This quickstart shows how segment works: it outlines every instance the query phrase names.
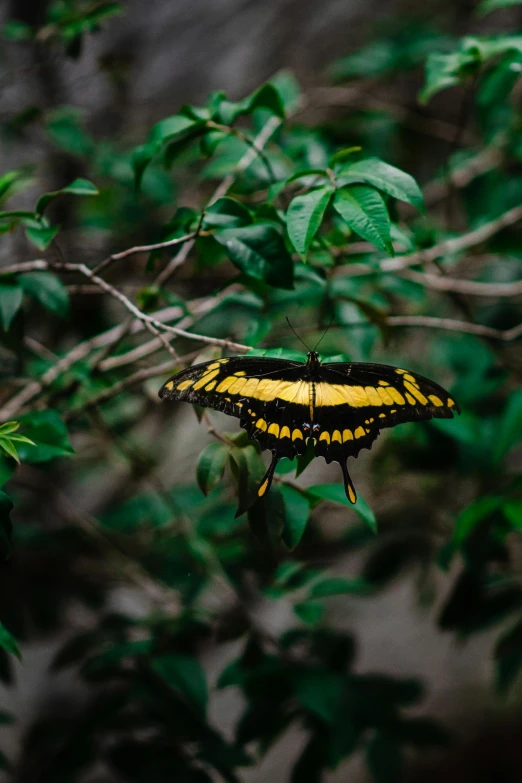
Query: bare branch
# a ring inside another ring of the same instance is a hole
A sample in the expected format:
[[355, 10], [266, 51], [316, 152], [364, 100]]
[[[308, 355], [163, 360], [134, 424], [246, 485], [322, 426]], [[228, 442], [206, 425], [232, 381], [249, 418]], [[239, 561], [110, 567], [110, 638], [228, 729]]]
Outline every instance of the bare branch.
[[462, 333], [466, 333], [502, 341], [506, 342], [510, 342], [522, 336], [522, 323], [508, 330], [500, 330], [483, 325], [471, 323], [454, 319], [417, 315], [411, 316], [389, 316], [386, 320], [387, 325], [394, 327], [420, 327], [438, 329]]
[[98, 274], [114, 262], [139, 253], [146, 253], [186, 243], [196, 238], [199, 232], [201, 222], [195, 231], [182, 237], [176, 238], [162, 242], [139, 246], [135, 246], [121, 252], [110, 255], [96, 266], [93, 271]]
[[449, 291], [467, 295], [487, 297], [514, 297], [522, 294], [522, 281], [516, 281], [509, 283], [491, 283], [452, 278], [444, 276], [427, 273], [423, 273], [411, 270], [402, 270], [400, 276], [429, 288], [441, 291]]
[[1, 268], [0, 269], [0, 275], [8, 275], [20, 273], [44, 270], [47, 270], [49, 266], [47, 261], [40, 259], [27, 261], [14, 264]]

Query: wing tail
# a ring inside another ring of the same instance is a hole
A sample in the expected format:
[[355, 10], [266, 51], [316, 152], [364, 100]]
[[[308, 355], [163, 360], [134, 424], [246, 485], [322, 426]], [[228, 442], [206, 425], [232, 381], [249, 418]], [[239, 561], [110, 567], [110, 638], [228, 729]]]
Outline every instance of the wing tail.
[[258, 489], [258, 497], [262, 497], [269, 491], [273, 478], [274, 472], [281, 455], [273, 452], [272, 460], [268, 469]]
[[342, 471], [345, 491], [347, 497], [350, 502], [355, 505], [357, 499], [357, 495], [352, 481], [348, 471], [347, 464], [347, 460], [340, 462]]

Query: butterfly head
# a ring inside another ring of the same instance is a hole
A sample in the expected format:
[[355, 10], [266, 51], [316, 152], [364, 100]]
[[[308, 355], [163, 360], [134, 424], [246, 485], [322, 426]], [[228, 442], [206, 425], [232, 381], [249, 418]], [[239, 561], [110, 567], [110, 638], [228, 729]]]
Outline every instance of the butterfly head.
[[307, 355], [308, 357], [308, 363], [311, 364], [319, 364], [319, 354], [315, 351], [309, 351]]

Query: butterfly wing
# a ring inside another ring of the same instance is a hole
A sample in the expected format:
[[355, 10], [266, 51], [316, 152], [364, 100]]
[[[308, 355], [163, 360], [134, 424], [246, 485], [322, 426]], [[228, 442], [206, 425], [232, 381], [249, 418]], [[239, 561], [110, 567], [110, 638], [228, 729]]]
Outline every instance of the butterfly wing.
[[277, 461], [285, 456], [291, 459], [305, 451], [308, 433], [302, 423], [310, 421], [310, 384], [302, 380], [304, 364], [280, 359], [256, 357], [236, 357], [208, 362], [190, 367], [169, 379], [158, 392], [162, 399], [184, 401], [215, 409], [237, 417], [250, 437], [258, 440], [262, 449], [272, 450], [273, 460], [259, 489], [260, 497], [269, 489]]
[[455, 410], [460, 413], [458, 405], [442, 387], [419, 374], [391, 366], [368, 363], [331, 363], [321, 365], [319, 378], [315, 386], [315, 421], [318, 426], [315, 438], [315, 451], [317, 456], [323, 456], [327, 462], [338, 461], [341, 465], [345, 482], [346, 493], [351, 502], [355, 502], [356, 496], [346, 468], [347, 457], [357, 457], [362, 448], [371, 448], [381, 429], [404, 422], [442, 418], [452, 418]]

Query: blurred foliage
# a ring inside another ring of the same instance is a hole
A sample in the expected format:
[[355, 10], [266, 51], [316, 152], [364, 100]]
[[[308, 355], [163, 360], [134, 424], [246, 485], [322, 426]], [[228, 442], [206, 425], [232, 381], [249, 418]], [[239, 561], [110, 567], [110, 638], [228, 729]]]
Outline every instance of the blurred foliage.
[[[203, 106], [187, 105], [146, 129], [105, 137], [79, 107], [35, 102], [2, 119], [3, 160], [15, 157], [18, 166], [0, 176], [2, 259], [0, 269], [0, 581], [0, 680], [12, 686], [19, 649], [44, 637], [61, 635], [51, 674], [72, 669], [78, 693], [71, 704], [42, 706], [24, 732], [19, 759], [0, 758], [14, 780], [81, 781], [103, 769], [104, 781], [240, 781], [242, 767], [254, 765], [293, 727], [304, 738], [289, 779], [296, 783], [314, 783], [355, 753], [364, 752], [370, 778], [378, 783], [401, 781], [407, 759], [452, 740], [445, 727], [410, 710], [423, 700], [423, 686], [418, 680], [359, 670], [356, 638], [332, 622], [332, 601], [369, 601], [410, 569], [421, 573], [419, 601], [427, 601], [426, 584], [445, 578], [449, 588], [438, 619], [439, 628], [462, 639], [496, 628], [493, 680], [502, 694], [513, 688], [522, 668], [522, 594], [519, 545], [522, 522], [522, 368], [516, 328], [521, 322], [522, 243], [516, 208], [520, 209], [522, 32], [458, 35], [432, 22], [398, 20], [395, 34], [379, 34], [329, 67], [333, 85], [321, 87], [323, 114], [314, 112], [314, 91], [303, 94], [293, 74], [282, 71], [241, 101], [214, 91]], [[341, 485], [306, 482], [311, 453], [279, 465], [272, 492], [253, 505], [252, 499], [265, 468], [257, 444], [196, 408], [200, 431], [209, 430], [209, 442], [201, 448], [187, 431], [191, 413], [159, 407], [156, 393], [163, 379], [188, 363], [219, 357], [237, 340], [257, 354], [301, 359], [285, 315], [311, 346], [323, 335], [322, 352], [332, 360], [381, 361], [409, 366], [449, 387], [464, 409], [460, 419], [402, 426], [386, 434], [365, 463], [367, 498], [350, 507]], [[50, 3], [38, 26], [11, 17], [1, 28], [5, 46], [53, 59], [55, 69], [82, 55], [91, 35], [122, 11], [123, 4], [61, 0]], [[242, 707], [233, 725], [219, 725], [213, 707], [221, 689], [235, 689]], [[518, 4], [510, 0], [483, 0], [476, 18]], [[276, 632], [262, 619], [268, 611], [287, 613], [287, 628]], [[393, 86], [400, 83], [408, 99], [397, 105]], [[210, 675], [209, 661], [217, 650], [220, 672]], [[0, 711], [0, 724], [17, 718]], [[358, 563], [347, 576], [342, 563]]]

